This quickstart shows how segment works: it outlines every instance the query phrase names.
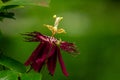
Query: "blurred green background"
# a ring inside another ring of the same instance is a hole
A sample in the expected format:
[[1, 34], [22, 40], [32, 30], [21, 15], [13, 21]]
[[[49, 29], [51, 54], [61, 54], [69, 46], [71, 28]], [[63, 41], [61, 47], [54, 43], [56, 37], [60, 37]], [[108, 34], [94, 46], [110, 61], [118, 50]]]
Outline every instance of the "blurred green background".
[[59, 16], [63, 16], [64, 18], [62, 22], [60, 23], [59, 27], [61, 27], [65, 29], [67, 33], [68, 34], [59, 34], [55, 37], [61, 38], [61, 39], [69, 42], [73, 42], [77, 45], [80, 52], [80, 55], [76, 56], [72, 56], [68, 53], [62, 52], [64, 61], [70, 75], [67, 79], [62, 73], [59, 64], [57, 64], [56, 72], [55, 73], [54, 77], [52, 77], [48, 74], [47, 69], [44, 69], [43, 74], [43, 80], [120, 80], [120, 1], [118, 0], [100, 0], [96, 1], [92, 0], [60, 0], [51, 0], [49, 7], [28, 6], [23, 8], [16, 9], [12, 9], [12, 11], [14, 11], [16, 15], [16, 20], [6, 19], [2, 22], [0, 22], [0, 27], [2, 36], [0, 36], [0, 48], [6, 55], [11, 57], [23, 63], [24, 63], [39, 43], [35, 42], [24, 42], [23, 38], [20, 34], [22, 33], [34, 31], [38, 31], [42, 33], [47, 35], [51, 35], [51, 32], [45, 27], [43, 27], [43, 24], [49, 24], [53, 25], [54, 21], [55, 20], [51, 17], [55, 14]]

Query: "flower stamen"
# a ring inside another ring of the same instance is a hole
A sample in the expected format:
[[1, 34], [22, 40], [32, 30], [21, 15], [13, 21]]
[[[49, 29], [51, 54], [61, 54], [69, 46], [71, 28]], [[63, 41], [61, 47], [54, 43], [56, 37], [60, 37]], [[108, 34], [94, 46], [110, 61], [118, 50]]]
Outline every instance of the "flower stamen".
[[57, 33], [60, 33], [58, 34], [62, 33], [66, 33], [64, 29], [60, 28], [59, 30], [58, 27], [58, 26], [60, 22], [63, 18], [64, 17], [58, 17], [55, 15], [52, 17], [55, 18], [54, 26], [50, 25], [43, 24], [45, 25], [43, 26], [45, 26], [52, 32], [52, 36], [53, 36]]

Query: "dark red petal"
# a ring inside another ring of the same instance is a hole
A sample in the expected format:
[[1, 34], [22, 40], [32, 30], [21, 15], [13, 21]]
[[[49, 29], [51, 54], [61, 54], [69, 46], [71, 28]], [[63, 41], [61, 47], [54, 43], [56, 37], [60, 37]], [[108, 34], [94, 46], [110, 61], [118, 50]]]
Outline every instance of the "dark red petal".
[[[30, 65], [33, 61], [34, 62], [37, 57], [40, 51], [41, 52], [42, 52], [43, 48], [47, 45], [43, 42], [41, 42], [38, 46], [33, 52], [31, 56], [29, 58], [25, 63], [26, 66]], [[43, 53], [41, 53], [41, 54], [42, 54]]]
[[53, 50], [49, 53], [54, 54], [52, 56], [48, 58], [47, 65], [49, 72], [51, 75], [54, 75], [55, 70], [56, 66], [57, 58], [57, 50], [56, 45], [53, 49], [55, 50]]
[[54, 55], [54, 54], [56, 50], [56, 45], [51, 44], [50, 50], [48, 54], [48, 58]]
[[38, 72], [41, 70], [44, 64], [44, 61], [39, 62], [41, 61], [38, 62], [40, 63], [35, 62], [34, 61], [31, 65], [34, 70]]
[[64, 62], [62, 58], [62, 55], [61, 55], [59, 47], [57, 47], [58, 57], [58, 58], [62, 71], [65, 76], [68, 76], [69, 75], [64, 64]]
[[33, 67], [35, 71], [40, 71], [43, 65], [46, 61], [47, 59], [48, 53], [51, 47], [51, 43], [50, 45], [47, 41], [46, 44], [48, 45], [45, 46], [42, 53], [40, 53], [42, 52], [38, 53], [43, 55], [38, 55], [37, 59], [35, 60], [35, 64], [36, 64], [35, 66], [33, 62]]
[[31, 33], [22, 34], [28, 36], [24, 38], [26, 39], [24, 40], [32, 42], [44, 41], [48, 40], [47, 36], [44, 35], [39, 32], [29, 32]]
[[49, 37], [40, 33], [41, 32], [35, 32], [33, 33], [37, 35], [35, 37], [41, 41], [47, 41], [48, 42], [49, 41]]
[[[40, 51], [39, 54], [36, 60], [39, 61], [39, 59], [46, 59], [48, 57], [50, 49], [51, 49], [52, 45], [50, 43], [46, 42], [45, 41], [46, 46], [44, 46], [44, 48], [41, 53]], [[42, 52], [42, 56], [41, 54]]]
[[60, 47], [61, 49], [70, 53], [78, 53], [77, 49], [76, 51], [76, 46], [72, 43], [70, 43], [62, 41], [60, 45]]

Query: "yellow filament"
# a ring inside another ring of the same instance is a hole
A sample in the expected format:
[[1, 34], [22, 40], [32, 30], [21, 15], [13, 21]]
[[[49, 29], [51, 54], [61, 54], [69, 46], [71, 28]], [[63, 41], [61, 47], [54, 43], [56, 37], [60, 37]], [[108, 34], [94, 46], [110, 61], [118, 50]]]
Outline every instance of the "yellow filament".
[[60, 29], [57, 28], [60, 22], [63, 18], [64, 17], [58, 17], [55, 15], [52, 17], [56, 19], [55, 20], [54, 26], [50, 25], [43, 24], [45, 25], [43, 26], [45, 26], [52, 32], [52, 36], [53, 36], [57, 33], [60, 33], [58, 34], [62, 33], [66, 33], [64, 29], [60, 28]]

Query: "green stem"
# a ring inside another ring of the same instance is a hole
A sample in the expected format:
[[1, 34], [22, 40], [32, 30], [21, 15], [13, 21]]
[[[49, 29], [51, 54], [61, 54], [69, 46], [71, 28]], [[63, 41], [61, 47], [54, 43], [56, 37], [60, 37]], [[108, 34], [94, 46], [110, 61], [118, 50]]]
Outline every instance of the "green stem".
[[30, 68], [25, 72], [28, 73], [32, 70], [32, 69], [31, 65]]

